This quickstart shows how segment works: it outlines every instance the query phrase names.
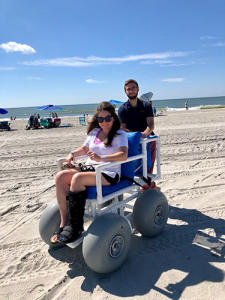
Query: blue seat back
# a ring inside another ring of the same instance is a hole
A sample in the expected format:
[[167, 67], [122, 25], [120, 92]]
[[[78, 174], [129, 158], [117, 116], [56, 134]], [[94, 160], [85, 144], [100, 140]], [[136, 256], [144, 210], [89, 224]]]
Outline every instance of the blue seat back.
[[[142, 177], [143, 175], [143, 162], [141, 158], [140, 160], [138, 160], [136, 165], [135, 172], [135, 176]], [[151, 156], [150, 143], [148, 143], [146, 144], [147, 156], [147, 169], [148, 171], [151, 167]], [[143, 152], [142, 151], [142, 145], [139, 145], [139, 153]]]
[[[140, 154], [140, 143], [141, 133], [139, 132], [127, 132], [128, 142], [128, 157]], [[121, 177], [124, 176], [132, 178], [134, 177], [134, 173], [137, 165], [137, 160], [135, 160], [121, 165]]]

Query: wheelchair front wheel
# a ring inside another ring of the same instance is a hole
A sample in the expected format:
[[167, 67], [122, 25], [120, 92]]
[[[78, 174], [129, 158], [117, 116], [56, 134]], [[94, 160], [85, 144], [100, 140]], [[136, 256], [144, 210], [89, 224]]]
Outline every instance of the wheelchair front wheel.
[[98, 273], [108, 273], [114, 271], [120, 267], [125, 260], [127, 256], [130, 244], [131, 236], [131, 230], [130, 226], [128, 222], [125, 218], [120, 216], [116, 214], [109, 213], [98, 217], [96, 219], [90, 226], [87, 231], [87, 235], [84, 237], [82, 249], [84, 259], [89, 268]]
[[53, 233], [56, 232], [59, 227], [60, 223], [60, 215], [58, 205], [56, 200], [54, 200], [46, 207], [41, 216], [39, 223], [39, 232], [42, 239], [46, 244], [51, 245], [51, 243], [50, 239]]

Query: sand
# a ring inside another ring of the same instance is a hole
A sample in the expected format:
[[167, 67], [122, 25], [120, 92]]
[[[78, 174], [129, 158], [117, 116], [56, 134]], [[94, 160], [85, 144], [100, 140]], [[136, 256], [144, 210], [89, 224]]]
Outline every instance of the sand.
[[73, 250], [67, 247], [53, 251], [40, 239], [38, 228], [41, 213], [50, 201], [55, 198], [54, 177], [57, 171], [56, 159], [64, 156], [84, 141], [86, 127], [79, 125], [76, 118], [64, 118], [62, 122], [74, 124], [71, 128], [44, 129], [25, 131], [25, 120], [12, 121], [12, 132], [0, 131], [0, 242], [0, 299], [86, 299], [109, 300], [125, 298], [130, 299], [195, 299], [199, 300], [214, 299], [225, 299], [225, 152], [225, 109], [214, 109], [212, 110], [198, 110], [178, 112], [167, 112], [155, 118], [156, 132], [161, 136], [161, 156], [162, 178], [157, 182], [168, 199], [170, 210], [168, 223], [163, 233], [154, 238], [143, 238], [134, 234], [128, 258], [122, 267], [115, 272], [107, 275], [100, 275], [93, 272], [87, 267], [83, 259], [80, 246]]

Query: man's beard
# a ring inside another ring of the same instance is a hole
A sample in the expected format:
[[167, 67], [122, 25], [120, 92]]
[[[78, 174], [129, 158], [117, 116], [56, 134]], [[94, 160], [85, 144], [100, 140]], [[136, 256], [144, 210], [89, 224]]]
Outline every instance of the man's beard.
[[133, 96], [129, 96], [130, 101], [131, 100], [135, 100], [136, 99], [138, 94], [137, 94]]

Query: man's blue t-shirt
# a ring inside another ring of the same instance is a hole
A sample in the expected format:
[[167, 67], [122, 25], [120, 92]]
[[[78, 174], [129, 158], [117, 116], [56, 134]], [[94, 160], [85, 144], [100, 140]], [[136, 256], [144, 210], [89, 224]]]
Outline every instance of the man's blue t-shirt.
[[126, 128], [130, 130], [131, 131], [138, 131], [142, 132], [146, 129], [148, 125], [146, 119], [148, 117], [154, 117], [151, 104], [145, 101], [142, 101], [138, 99], [136, 107], [132, 107], [129, 101], [128, 101], [121, 105], [118, 111], [118, 115], [121, 122], [126, 124]]

